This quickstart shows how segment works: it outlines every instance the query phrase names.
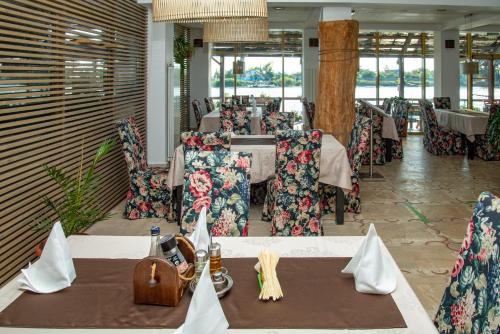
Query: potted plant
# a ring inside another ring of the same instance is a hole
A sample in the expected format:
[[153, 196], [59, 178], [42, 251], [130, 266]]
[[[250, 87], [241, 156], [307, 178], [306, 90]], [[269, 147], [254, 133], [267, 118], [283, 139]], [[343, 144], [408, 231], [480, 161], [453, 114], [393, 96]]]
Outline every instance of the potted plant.
[[[88, 169], [84, 172], [83, 167], [84, 162], [83, 155], [83, 144], [82, 147], [79, 170], [75, 178], [68, 177], [62, 169], [54, 166], [43, 165], [43, 169], [52, 180], [57, 183], [63, 194], [62, 199], [54, 200], [46, 196], [43, 197], [43, 201], [49, 210], [46, 214], [55, 213], [62, 226], [66, 236], [78, 233], [98, 221], [109, 218], [109, 214], [102, 211], [96, 206], [96, 201], [95, 192], [99, 183], [99, 179], [95, 172], [96, 166], [110, 151], [114, 144], [112, 140], [106, 139], [99, 147], [91, 164]], [[35, 225], [35, 229], [46, 231], [50, 230], [53, 224], [53, 220], [49, 218], [44, 218]], [[40, 257], [45, 241], [38, 245], [35, 251], [36, 255]]]
[[192, 58], [191, 57], [194, 49], [190, 42], [183, 36], [178, 36], [174, 41], [174, 58], [175, 62], [181, 65], [181, 67], [184, 67], [184, 60]]

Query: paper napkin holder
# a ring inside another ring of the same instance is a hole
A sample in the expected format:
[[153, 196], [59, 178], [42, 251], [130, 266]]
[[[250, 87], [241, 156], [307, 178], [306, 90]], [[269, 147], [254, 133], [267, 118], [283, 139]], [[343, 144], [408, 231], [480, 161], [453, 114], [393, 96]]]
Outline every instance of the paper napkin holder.
[[157, 257], [147, 257], [141, 260], [135, 267], [133, 280], [134, 294], [134, 303], [138, 304], [161, 305], [174, 307], [178, 305], [181, 300], [188, 283], [194, 278], [194, 246], [188, 239], [180, 235], [176, 236], [178, 243], [178, 247], [184, 256], [189, 266], [187, 270], [181, 275], [178, 271], [176, 266], [166, 259]]

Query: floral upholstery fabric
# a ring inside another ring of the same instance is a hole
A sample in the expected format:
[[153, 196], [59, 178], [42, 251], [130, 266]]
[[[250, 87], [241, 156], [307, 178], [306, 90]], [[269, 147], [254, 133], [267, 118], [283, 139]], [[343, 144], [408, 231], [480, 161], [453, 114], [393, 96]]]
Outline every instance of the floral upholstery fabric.
[[[385, 164], [386, 160], [386, 149], [383, 137], [382, 138], [383, 122], [383, 116], [378, 113], [374, 111], [373, 114], [373, 163], [377, 165], [381, 165]], [[370, 162], [370, 152], [368, 148], [365, 152], [362, 158], [362, 164], [367, 166]]]
[[[360, 177], [361, 162], [365, 152], [369, 149], [369, 138], [371, 122], [369, 118], [359, 115], [356, 119], [349, 141], [347, 149], [348, 157], [353, 175], [351, 176], [352, 190], [348, 193], [344, 195], [344, 212], [361, 213], [361, 202], [359, 181]], [[334, 186], [320, 183], [320, 190], [322, 214], [326, 214], [335, 212], [336, 204], [336, 189]]]
[[305, 116], [307, 117], [310, 129], [314, 127], [314, 125], [315, 105], [313, 102], [309, 102], [305, 96], [302, 100], [303, 107], [305, 112]]
[[419, 101], [419, 105], [421, 109], [424, 131], [423, 143], [426, 150], [435, 155], [447, 155], [464, 154], [465, 150], [465, 145], [463, 145], [461, 135], [457, 132], [452, 130], [448, 130], [438, 125], [435, 113], [431, 103], [429, 101], [421, 99]]
[[394, 98], [384, 98], [382, 108], [382, 110], [388, 114], [392, 115], [392, 104], [394, 100]]
[[494, 126], [493, 122], [493, 118], [496, 113], [500, 113], [500, 105], [494, 104], [490, 106], [490, 114], [489, 116], [485, 134], [483, 135], [475, 135], [476, 149], [476, 155], [482, 159], [488, 161], [500, 161], [500, 151], [496, 150], [494, 146], [489, 143], [489, 139], [488, 132], [490, 127]]
[[197, 129], [200, 127], [202, 119], [203, 113], [201, 107], [201, 103], [199, 102], [200, 101], [196, 99], [192, 101], [192, 104], [196, 122], [197, 124]]
[[238, 108], [234, 108], [231, 110], [221, 110], [220, 115], [221, 129], [226, 132], [233, 132], [238, 135], [251, 135], [251, 112], [246, 110], [239, 110]]
[[262, 112], [261, 128], [261, 132], [268, 135], [275, 134], [277, 130], [293, 130], [295, 121], [295, 113], [291, 112], [276, 112], [271, 111], [271, 112]]
[[405, 132], [405, 128], [407, 124], [409, 110], [411, 105], [406, 99], [399, 98], [395, 98], [392, 102], [392, 115], [395, 122], [396, 127], [399, 138], [399, 141], [394, 141], [392, 147], [392, 159], [402, 159], [404, 155], [403, 152], [403, 147], [402, 138]]
[[231, 143], [231, 133], [217, 132], [212, 133], [196, 132], [192, 131], [190, 132], [185, 132], [181, 133], [181, 142], [183, 146], [185, 153], [187, 150], [202, 151], [217, 151], [219, 150], [230, 151]]
[[117, 128], [128, 168], [130, 180], [130, 186], [127, 195], [124, 216], [129, 219], [151, 218], [156, 217], [160, 218], [171, 219], [172, 210], [171, 205], [172, 194], [167, 185], [167, 170], [149, 168], [146, 161], [143, 147], [139, 131], [136, 125], [135, 117], [117, 121]]
[[318, 130], [298, 131], [288, 130], [276, 132], [276, 178], [268, 183], [268, 192], [263, 211], [263, 220], [272, 220], [272, 235], [285, 236], [310, 236], [322, 234], [319, 192], [319, 175], [322, 133]]
[[434, 97], [433, 100], [434, 104], [434, 108], [439, 109], [451, 109], [451, 101], [450, 97]]
[[466, 234], [461, 247], [454, 267], [451, 274], [451, 281], [445, 291], [435, 318], [434, 323], [440, 334], [448, 334], [500, 333], [500, 260], [499, 255], [500, 239], [500, 198], [484, 191], [480, 196], [468, 225]]
[[250, 199], [250, 183], [249, 179], [251, 163], [251, 154], [242, 152], [206, 151], [187, 151], [185, 155], [185, 167], [184, 186], [181, 216], [181, 229], [186, 232], [192, 232], [196, 226], [201, 209], [207, 206], [207, 226], [213, 236], [246, 236], [248, 232], [248, 223]]
[[207, 109], [207, 113], [213, 112], [215, 109], [215, 105], [212, 98], [210, 97], [204, 99], [206, 108]]

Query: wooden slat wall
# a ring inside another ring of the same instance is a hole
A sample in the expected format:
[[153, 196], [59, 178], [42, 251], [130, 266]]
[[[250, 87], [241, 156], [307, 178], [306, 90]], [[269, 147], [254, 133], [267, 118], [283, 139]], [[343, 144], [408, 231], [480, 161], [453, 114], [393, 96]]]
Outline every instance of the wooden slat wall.
[[102, 177], [100, 189], [97, 194], [101, 208], [109, 210], [124, 198], [129, 182], [126, 168], [114, 123], [121, 118], [135, 114], [144, 141], [146, 137], [146, 75], [147, 11], [132, 0], [0, 0], [0, 285], [4, 284], [32, 259], [34, 246], [46, 237], [45, 233], [33, 229], [32, 225], [46, 210], [40, 198], [45, 195], [58, 200], [62, 194], [44, 173], [41, 167], [45, 163], [62, 167], [71, 175], [75, 175], [78, 168], [82, 144], [86, 167], [100, 144], [105, 138], [115, 138], [116, 145], [111, 153], [98, 165], [98, 172]]

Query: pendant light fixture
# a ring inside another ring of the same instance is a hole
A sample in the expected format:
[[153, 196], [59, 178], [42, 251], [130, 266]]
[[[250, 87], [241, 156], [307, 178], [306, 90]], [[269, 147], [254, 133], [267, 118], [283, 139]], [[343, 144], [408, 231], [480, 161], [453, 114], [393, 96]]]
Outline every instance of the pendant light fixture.
[[203, 23], [203, 40], [206, 42], [226, 42], [230, 43], [247, 42], [258, 42], [267, 41], [269, 35], [268, 22], [267, 18], [248, 18], [244, 19], [229, 19], [221, 21]]
[[226, 19], [268, 18], [267, 0], [153, 0], [152, 4], [154, 21], [183, 23], [196, 22], [212, 22]]
[[[465, 61], [461, 63], [461, 70], [463, 74], [470, 75], [478, 74], [479, 72], [479, 64], [477, 61], [473, 61], [472, 54], [472, 37], [471, 33], [467, 31], [466, 37], [466, 41], [465, 45], [466, 49], [466, 59]], [[472, 14], [469, 14], [465, 16], [465, 26], [467, 26], [467, 19], [469, 18], [470, 22], [472, 21]], [[469, 31], [472, 29], [472, 23], [470, 23], [470, 28]]]

